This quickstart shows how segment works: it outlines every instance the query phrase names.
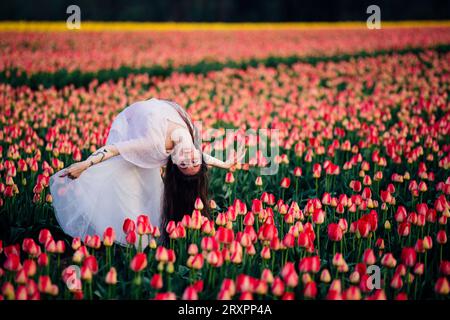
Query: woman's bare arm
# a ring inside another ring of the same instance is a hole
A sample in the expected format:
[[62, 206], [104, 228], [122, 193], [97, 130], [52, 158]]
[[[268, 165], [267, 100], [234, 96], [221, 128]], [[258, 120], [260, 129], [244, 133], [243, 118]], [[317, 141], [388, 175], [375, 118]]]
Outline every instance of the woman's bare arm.
[[246, 150], [244, 145], [241, 145], [239, 149], [236, 154], [226, 161], [223, 161], [216, 158], [206, 153], [203, 153], [203, 157], [207, 165], [219, 168], [225, 169], [229, 169], [234, 165], [241, 162], [245, 155]]
[[204, 160], [208, 166], [211, 166], [219, 168], [228, 169], [234, 164], [230, 161], [225, 162], [216, 158], [205, 153], [203, 153], [203, 156]]
[[60, 177], [64, 177], [66, 176], [72, 179], [76, 179], [88, 168], [96, 164], [107, 160], [115, 156], [119, 155], [119, 151], [116, 146], [112, 145], [107, 145], [102, 147], [97, 150], [85, 160], [80, 162], [75, 163], [70, 166], [64, 170]]

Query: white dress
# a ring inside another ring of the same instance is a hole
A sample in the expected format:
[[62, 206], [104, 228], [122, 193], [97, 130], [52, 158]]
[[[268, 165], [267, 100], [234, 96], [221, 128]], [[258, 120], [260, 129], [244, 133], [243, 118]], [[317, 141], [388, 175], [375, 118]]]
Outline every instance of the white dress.
[[122, 230], [123, 222], [127, 217], [136, 221], [139, 215], [144, 214], [148, 215], [153, 226], [160, 226], [163, 184], [159, 169], [165, 165], [170, 154], [165, 148], [168, 121], [172, 121], [187, 128], [186, 124], [178, 112], [184, 114], [192, 127], [192, 122], [187, 113], [178, 105], [169, 101], [153, 98], [149, 100], [137, 102], [127, 107], [116, 117], [111, 126], [106, 145], [115, 145], [121, 154], [89, 168], [81, 174], [79, 178], [73, 180], [67, 177], [60, 178], [61, 170], [50, 177], [50, 189], [53, 199], [53, 206], [57, 220], [64, 232], [73, 237], [79, 237], [83, 240], [86, 235], [102, 235], [106, 227], [113, 227], [116, 233], [116, 242], [122, 245], [126, 245], [125, 236]]

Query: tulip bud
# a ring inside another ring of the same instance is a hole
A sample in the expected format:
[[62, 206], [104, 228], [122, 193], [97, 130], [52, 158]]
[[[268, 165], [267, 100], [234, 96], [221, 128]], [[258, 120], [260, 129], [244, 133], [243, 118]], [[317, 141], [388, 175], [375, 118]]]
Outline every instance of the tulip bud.
[[198, 197], [197, 197], [194, 204], [194, 208], [197, 210], [201, 210], [200, 211], [204, 209], [204, 206], [202, 200]]
[[447, 235], [445, 230], [440, 230], [437, 234], [437, 242], [441, 245], [443, 245], [447, 243]]
[[282, 280], [278, 277], [276, 277], [273, 282], [272, 285], [272, 293], [276, 296], [281, 296], [284, 292], [284, 284]]
[[81, 245], [81, 241], [79, 237], [75, 237], [74, 239], [73, 237], [72, 244], [72, 248], [74, 251], [78, 250], [78, 249]]
[[264, 246], [261, 251], [261, 257], [266, 260], [267, 260], [271, 258], [271, 255], [270, 248], [266, 246]]
[[376, 260], [375, 254], [374, 253], [372, 249], [369, 248], [365, 250], [363, 254], [363, 262], [368, 265], [372, 265], [375, 264]]
[[235, 179], [232, 172], [227, 172], [225, 178], [225, 183], [230, 184], [234, 183]]
[[166, 272], [170, 274], [174, 272], [174, 264], [171, 262], [169, 262], [166, 267]]
[[212, 199], [211, 198], [209, 205], [210, 209], [214, 210], [215, 208], [216, 210], [217, 206], [216, 202]]
[[274, 279], [273, 275], [271, 270], [266, 268], [267, 269], [264, 269], [261, 275], [261, 279], [270, 284], [273, 283]]
[[183, 300], [198, 300], [198, 294], [196, 289], [192, 286], [188, 286], [185, 290], [182, 297]]
[[331, 280], [331, 276], [329, 271], [327, 270], [329, 269], [323, 269], [320, 276], [320, 281], [325, 283], [329, 283]]
[[437, 294], [444, 295], [448, 295], [450, 291], [450, 288], [449, 283], [446, 277], [440, 277], [437, 281], [435, 285], [434, 289]]
[[153, 275], [150, 282], [150, 286], [155, 289], [158, 290], [162, 288], [163, 286], [163, 279], [161, 275], [162, 274], [157, 273]]
[[352, 284], [358, 284], [360, 281], [360, 275], [358, 271], [355, 271], [351, 273], [349, 279]]
[[110, 285], [116, 285], [117, 283], [117, 272], [115, 268], [113, 267], [111, 267], [107, 274], [105, 278], [105, 282]]
[[134, 271], [135, 272], [139, 272], [143, 270], [144, 270], [147, 265], [147, 256], [143, 253], [137, 253], [133, 258], [131, 262], [130, 263], [130, 269]]
[[47, 266], [49, 262], [49, 261], [48, 257], [46, 253], [41, 253], [38, 257], [38, 265], [42, 267]]
[[361, 300], [361, 292], [359, 288], [355, 286], [351, 286], [346, 290], [344, 291], [343, 295], [343, 299], [348, 300]]
[[12, 282], [5, 282], [2, 286], [1, 291], [3, 296], [8, 300], [13, 300], [15, 299], [15, 295], [14, 286], [10, 283]]
[[315, 282], [313, 281], [309, 281], [311, 282], [306, 283], [303, 291], [304, 297], [308, 299], [315, 299], [315, 298], [317, 294], [317, 287]]

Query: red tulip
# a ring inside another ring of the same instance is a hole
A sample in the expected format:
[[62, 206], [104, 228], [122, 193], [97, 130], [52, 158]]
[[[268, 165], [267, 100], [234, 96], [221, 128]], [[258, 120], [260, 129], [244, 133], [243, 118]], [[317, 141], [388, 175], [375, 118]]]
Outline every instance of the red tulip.
[[445, 230], [440, 230], [437, 234], [437, 242], [441, 245], [443, 245], [447, 243], [447, 235]]
[[123, 232], [128, 235], [131, 231], [132, 232], [136, 230], [135, 222], [132, 220], [128, 218], [127, 217], [124, 221], [123, 226]]
[[263, 209], [262, 203], [261, 200], [257, 199], [253, 199], [252, 202], [252, 212], [257, 214], [261, 212]]
[[202, 210], [204, 209], [204, 205], [201, 199], [197, 197], [194, 204], [194, 208], [197, 210]]
[[251, 292], [242, 292], [239, 298], [239, 300], [253, 300], [253, 296]]
[[202, 254], [197, 254], [189, 257], [187, 261], [187, 266], [192, 268], [198, 270], [202, 268], [204, 263], [204, 258]]
[[72, 249], [76, 251], [77, 250], [81, 247], [81, 241], [79, 237], [75, 237], [74, 239], [73, 237], [72, 244]]
[[375, 264], [376, 260], [376, 259], [375, 255], [372, 249], [369, 248], [365, 250], [363, 254], [363, 262], [367, 265], [371, 265]]
[[414, 249], [415, 248], [403, 248], [402, 250], [401, 257], [402, 261], [405, 265], [409, 267], [413, 267], [415, 265], [416, 261], [416, 253]]
[[216, 234], [216, 238], [219, 243], [228, 243], [228, 244], [232, 242], [234, 238], [234, 233], [232, 229], [228, 229], [223, 227], [219, 227]]
[[99, 236], [97, 235], [92, 235], [94, 236], [88, 235], [86, 235], [84, 242], [86, 246], [95, 249], [99, 249], [101, 245], [101, 240]]
[[105, 279], [105, 283], [106, 283], [110, 285], [116, 285], [117, 283], [117, 272], [115, 268], [113, 267], [112, 266], [106, 275]]
[[140, 235], [151, 234], [152, 232], [152, 228], [151, 224], [147, 215], [139, 215], [137, 219], [137, 234]]
[[2, 286], [1, 291], [4, 297], [9, 300], [14, 300], [15, 298], [15, 292], [13, 284], [10, 282], [4, 282]]
[[185, 290], [182, 297], [183, 300], [198, 300], [198, 293], [194, 286], [188, 286]]
[[15, 299], [18, 300], [28, 300], [28, 296], [26, 287], [22, 285], [18, 287], [16, 291], [16, 295]]
[[438, 294], [443, 295], [448, 295], [450, 291], [450, 288], [449, 283], [446, 277], [440, 277], [437, 281], [434, 287], [435, 292]]
[[176, 300], [176, 295], [172, 292], [166, 292], [164, 293], [157, 293], [155, 297], [155, 300]]
[[320, 164], [317, 163], [313, 165], [313, 177], [317, 179], [320, 178], [321, 174], [322, 168]]
[[49, 262], [49, 261], [48, 257], [46, 253], [42, 253], [38, 256], [38, 260], [37, 261], [39, 266], [44, 267], [42, 266], [47, 266]]
[[45, 244], [45, 250], [50, 253], [56, 253], [57, 249], [56, 247], [56, 243], [51, 237], [50, 240], [49, 238]]
[[285, 189], [289, 188], [291, 182], [289, 178], [285, 177], [281, 180], [280, 185], [280, 187]]
[[293, 288], [297, 286], [298, 282], [298, 275], [295, 270], [294, 264], [291, 262], [287, 262], [284, 266], [281, 272], [281, 276], [282, 276], [287, 286]]
[[270, 241], [275, 237], [278, 235], [278, 231], [274, 224], [264, 223], [260, 228], [258, 232], [258, 238], [263, 241]]
[[276, 296], [282, 296], [284, 292], [285, 289], [283, 288], [285, 287], [283, 282], [279, 277], [275, 277], [275, 278], [272, 284], [272, 293]]
[[395, 298], [395, 300], [401, 301], [405, 301], [408, 300], [407, 294], [403, 292], [399, 293]]
[[303, 273], [310, 273], [308, 272], [316, 273], [320, 271], [320, 260], [318, 256], [314, 256], [310, 257], [306, 257], [300, 260], [299, 265], [299, 271]]
[[45, 245], [47, 241], [51, 239], [53, 237], [48, 229], [42, 229], [39, 234], [39, 241], [40, 243]]
[[165, 247], [159, 246], [156, 251], [155, 255], [155, 259], [158, 261], [167, 262], [169, 260], [168, 251]]
[[334, 223], [330, 223], [328, 226], [328, 236], [331, 241], [341, 241], [343, 236], [343, 231], [339, 224]]
[[408, 222], [404, 222], [400, 224], [398, 228], [398, 234], [401, 236], [405, 237], [409, 235], [410, 233], [410, 223]]
[[396, 273], [395, 273], [392, 278], [390, 284], [391, 287], [398, 290], [399, 289], [401, 289], [403, 285], [403, 282], [400, 274]]
[[161, 274], [156, 273], [158, 274], [154, 274], [151, 279], [150, 284], [151, 287], [158, 290], [162, 288], [163, 286], [163, 279], [161, 275]]
[[37, 266], [35, 260], [31, 259], [26, 259], [23, 264], [23, 268], [28, 276], [32, 277], [36, 274], [37, 268]]
[[133, 258], [130, 263], [130, 269], [134, 271], [135, 272], [139, 272], [145, 269], [147, 265], [147, 258], [146, 254], [142, 253], [137, 253]]
[[31, 256], [36, 257], [41, 253], [41, 248], [36, 244], [34, 240], [30, 238], [27, 238], [23, 240], [22, 246], [22, 250], [27, 253]]
[[343, 296], [342, 294], [344, 300], [361, 300], [361, 293], [359, 288], [354, 286], [350, 286], [348, 289], [343, 292]]
[[104, 232], [103, 237], [103, 244], [107, 247], [109, 247], [113, 245], [115, 240], [115, 232], [113, 228], [112, 227], [108, 227]]
[[137, 238], [137, 236], [135, 232], [134, 231], [130, 231], [126, 236], [126, 242], [131, 245], [135, 245]]
[[370, 232], [370, 227], [369, 223], [365, 220], [363, 219], [359, 219], [357, 222], [357, 231], [359, 235], [363, 238], [367, 238]]
[[263, 246], [263, 248], [261, 250], [261, 257], [265, 260], [267, 260], [271, 258], [271, 252], [269, 247], [265, 246]]
[[235, 179], [232, 172], [227, 172], [225, 178], [225, 183], [230, 184], [234, 183]]
[[439, 267], [439, 272], [442, 274], [447, 276], [450, 275], [450, 261], [448, 261], [442, 260]]
[[44, 293], [51, 294], [53, 287], [52, 289], [52, 285], [51, 280], [49, 276], [44, 275], [39, 277], [38, 286], [39, 291], [42, 293]]
[[92, 273], [92, 274], [96, 274], [98, 271], [98, 263], [96, 258], [94, 257], [96, 256], [89, 256], [85, 258], [83, 262], [83, 266], [89, 269]]
[[65, 242], [61, 240], [60, 240], [56, 242], [56, 252], [60, 254], [63, 254], [65, 251]]
[[306, 283], [303, 291], [304, 297], [310, 299], [315, 299], [317, 295], [317, 291], [318, 292], [316, 283], [313, 281], [309, 281], [311, 282]]
[[7, 258], [3, 265], [5, 269], [10, 271], [15, 272], [19, 271], [22, 267], [19, 256], [15, 254], [9, 254], [7, 257]]
[[[236, 287], [235, 282], [231, 279], [226, 278], [224, 279], [223, 279], [220, 290], [224, 292], [225, 292], [229, 293], [230, 298], [231, 297], [234, 295], [236, 291]], [[239, 279], [241, 278], [237, 278], [241, 281], [243, 281]]]

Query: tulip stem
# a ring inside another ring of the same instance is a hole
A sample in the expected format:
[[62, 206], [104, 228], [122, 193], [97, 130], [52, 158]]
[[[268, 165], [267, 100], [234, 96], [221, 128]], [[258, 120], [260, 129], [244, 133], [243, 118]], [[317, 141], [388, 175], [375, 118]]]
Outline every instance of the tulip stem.
[[320, 257], [320, 225], [317, 225], [317, 235], [318, 249], [318, 253]]
[[316, 196], [317, 198], [318, 196], [318, 178], [316, 178], [315, 181]]

